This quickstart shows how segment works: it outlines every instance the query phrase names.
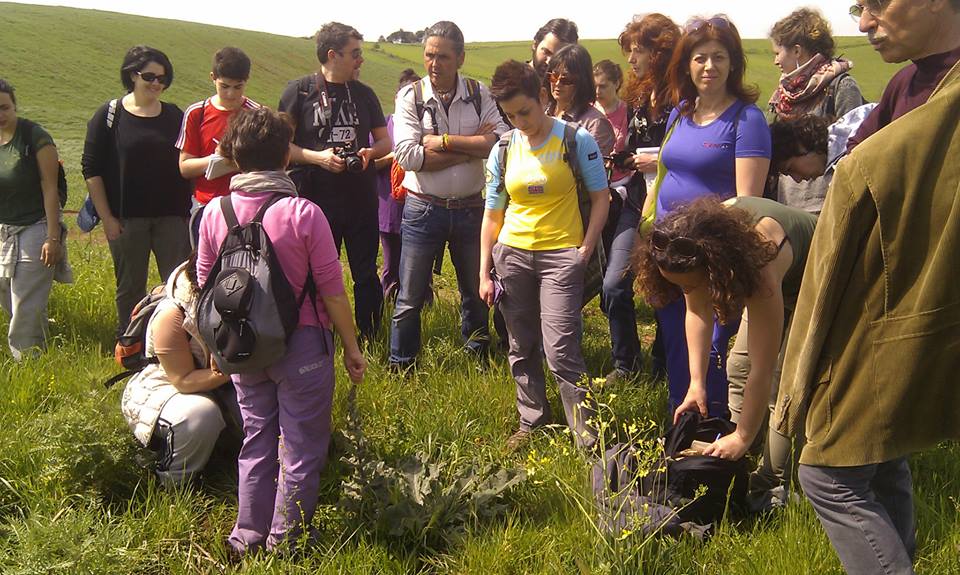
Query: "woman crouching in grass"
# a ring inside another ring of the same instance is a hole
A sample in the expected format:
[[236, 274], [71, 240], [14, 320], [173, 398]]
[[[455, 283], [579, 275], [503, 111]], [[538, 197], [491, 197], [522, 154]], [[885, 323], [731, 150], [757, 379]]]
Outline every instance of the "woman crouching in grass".
[[[673, 413], [675, 422], [684, 411], [697, 411], [706, 418], [709, 401], [706, 379], [715, 314], [723, 325], [742, 317], [735, 343], [728, 356], [729, 406], [737, 431], [714, 441], [703, 453], [733, 460], [741, 458], [754, 441], [775, 404], [786, 337], [797, 297], [817, 218], [811, 214], [764, 198], [740, 197], [722, 202], [712, 196], [699, 199], [673, 211], [656, 224], [651, 234], [639, 242], [634, 256], [639, 288], [655, 307], [674, 301], [682, 291], [686, 305], [686, 342], [691, 380], [684, 400]], [[769, 426], [762, 462], [750, 479], [751, 506], [758, 510], [785, 503], [792, 443]]]
[[318, 206], [296, 195], [296, 188], [284, 171], [288, 162], [292, 128], [281, 116], [266, 108], [238, 113], [231, 119], [220, 150], [242, 170], [231, 180], [231, 194], [207, 206], [201, 221], [197, 268], [199, 282], [204, 285], [228, 231], [222, 207], [229, 201], [240, 224], [249, 222], [263, 205], [278, 195], [284, 196], [267, 208], [262, 222], [281, 267], [297, 299], [308, 285], [307, 274], [311, 273], [316, 292], [301, 305], [298, 326], [289, 339], [286, 354], [264, 370], [233, 375], [245, 435], [239, 458], [238, 517], [228, 542], [237, 556], [265, 547], [272, 550], [299, 535], [303, 526], [310, 524], [317, 504], [320, 474], [325, 465], [330, 438], [331, 409], [334, 390], [333, 342], [330, 325], [336, 330], [344, 347], [344, 362], [351, 380], [361, 382], [367, 364], [358, 346], [349, 303], [345, 294], [341, 267], [328, 223]]

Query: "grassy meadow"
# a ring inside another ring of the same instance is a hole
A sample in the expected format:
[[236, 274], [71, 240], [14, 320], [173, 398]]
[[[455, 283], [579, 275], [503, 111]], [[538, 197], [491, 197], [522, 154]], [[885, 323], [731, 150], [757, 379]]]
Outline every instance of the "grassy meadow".
[[[387, 339], [385, 332], [369, 349], [370, 368], [352, 403], [344, 370], [339, 368], [334, 410], [335, 438], [314, 524], [319, 536], [319, 548], [300, 556], [264, 555], [229, 565], [223, 542], [236, 513], [236, 469], [226, 457], [216, 457], [198, 486], [164, 491], [138, 463], [144, 457], [119, 413], [120, 385], [106, 391], [100, 383], [120, 370], [112, 358], [114, 315], [112, 264], [100, 230], [85, 236], [73, 229], [68, 244], [77, 283], [55, 286], [50, 304], [51, 350], [38, 359], [16, 365], [0, 345], [0, 538], [0, 574], [384, 573], [531, 574], [838, 574], [843, 572], [809, 505], [802, 501], [773, 516], [725, 521], [708, 543], [652, 539], [626, 532], [606, 537], [599, 532], [589, 489], [589, 467], [560, 428], [538, 432], [529, 447], [508, 455], [502, 444], [516, 426], [515, 391], [504, 357], [498, 356], [483, 370], [459, 348], [456, 284], [449, 261], [435, 284], [439, 298], [423, 315], [424, 346], [419, 370], [405, 378], [386, 372]], [[310, 40], [102, 12], [0, 3], [4, 33], [0, 48], [0, 75], [16, 85], [20, 115], [41, 122], [57, 140], [71, 181], [70, 206], [77, 206], [84, 196], [79, 164], [86, 121], [99, 104], [122, 93], [117, 73], [124, 50], [135, 43], [148, 43], [168, 52], [177, 76], [166, 98], [183, 107], [209, 94], [209, 60], [215, 49], [227, 44], [241, 46], [255, 61], [248, 94], [262, 103], [275, 104], [286, 81], [314, 69], [316, 61]], [[918, 573], [934, 575], [960, 573], [960, 447], [948, 443], [913, 457], [918, 525]], [[665, 404], [665, 384], [643, 378], [596, 392], [611, 428], [646, 441], [658, 435]], [[389, 112], [397, 73], [404, 67], [421, 68], [418, 47], [367, 44], [362, 79], [374, 87]], [[884, 65], [861, 39], [841, 39], [842, 51], [857, 63], [855, 73], [868, 98], [875, 101], [895, 67]], [[528, 56], [528, 42], [469, 44], [465, 73], [485, 80], [503, 58]], [[591, 373], [598, 376], [611, 369], [606, 321], [594, 302], [585, 311], [585, 352]], [[766, 41], [748, 41], [751, 58], [750, 78], [768, 96], [777, 77]], [[500, 495], [485, 497], [472, 478], [486, 479], [483, 489], [518, 471], [526, 478]], [[613, 40], [585, 42], [595, 57], [623, 61]], [[651, 311], [642, 308], [640, 329], [646, 343], [652, 339]], [[563, 414], [555, 390], [550, 392], [555, 414]], [[374, 471], [374, 479], [357, 472], [361, 468]]]

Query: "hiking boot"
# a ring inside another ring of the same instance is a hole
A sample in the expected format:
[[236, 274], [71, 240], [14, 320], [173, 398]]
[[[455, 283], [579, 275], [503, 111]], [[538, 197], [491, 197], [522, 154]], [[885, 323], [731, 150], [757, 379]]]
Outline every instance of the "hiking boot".
[[510, 436], [506, 441], [505, 446], [508, 452], [511, 453], [515, 452], [520, 449], [523, 445], [529, 441], [531, 433], [529, 430], [519, 429]]

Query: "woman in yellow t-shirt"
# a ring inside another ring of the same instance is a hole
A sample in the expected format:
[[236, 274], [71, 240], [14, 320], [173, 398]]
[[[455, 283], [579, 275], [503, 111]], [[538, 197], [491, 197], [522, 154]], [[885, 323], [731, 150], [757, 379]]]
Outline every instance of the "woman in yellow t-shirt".
[[[599, 147], [591, 135], [581, 127], [576, 132], [576, 155], [567, 156], [564, 141], [565, 122], [547, 116], [539, 102], [540, 79], [530, 66], [511, 60], [497, 67], [491, 85], [491, 93], [516, 129], [509, 133], [503, 171], [500, 164], [500, 146], [495, 146], [488, 160], [486, 207], [481, 230], [480, 295], [491, 306], [498, 298], [509, 332], [509, 361], [516, 384], [520, 428], [507, 442], [508, 449], [516, 449], [529, 435], [531, 429], [550, 423], [550, 411], [546, 396], [541, 347], [559, 387], [566, 418], [580, 447], [593, 448], [597, 433], [586, 423], [592, 413], [582, 381], [587, 372], [581, 350], [581, 308], [585, 268], [599, 239], [608, 211], [607, 179]], [[576, 162], [582, 185], [590, 194], [589, 219], [585, 228], [580, 212], [576, 178], [569, 162]]]

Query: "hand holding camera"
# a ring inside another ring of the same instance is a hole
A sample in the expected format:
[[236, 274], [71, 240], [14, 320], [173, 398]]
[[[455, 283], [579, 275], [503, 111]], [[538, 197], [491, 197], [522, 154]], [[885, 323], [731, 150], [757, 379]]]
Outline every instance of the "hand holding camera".
[[358, 174], [363, 172], [367, 163], [354, 148], [354, 146], [346, 146], [334, 148], [336, 157], [340, 158], [343, 162], [344, 168], [348, 173]]

